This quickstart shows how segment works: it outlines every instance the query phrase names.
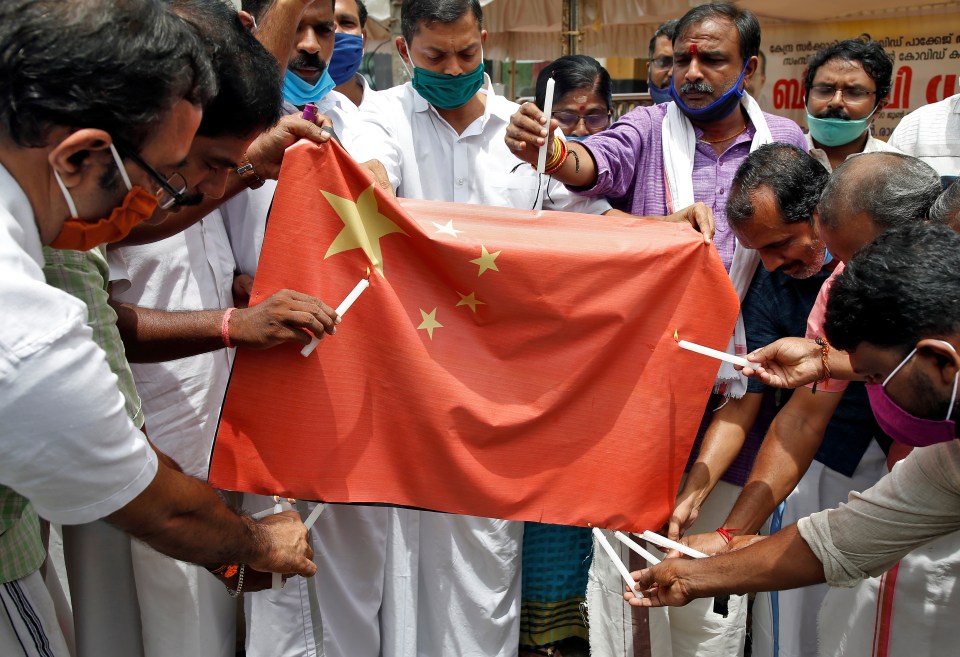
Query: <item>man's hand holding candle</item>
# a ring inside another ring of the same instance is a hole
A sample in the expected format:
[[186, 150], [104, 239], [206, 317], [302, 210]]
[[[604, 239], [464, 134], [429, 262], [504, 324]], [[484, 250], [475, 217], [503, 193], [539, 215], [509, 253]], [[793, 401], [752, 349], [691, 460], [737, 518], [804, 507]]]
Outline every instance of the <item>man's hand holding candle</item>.
[[253, 348], [268, 348], [290, 341], [308, 344], [313, 336], [322, 337], [324, 333], [332, 335], [336, 332], [337, 316], [334, 310], [318, 298], [291, 290], [281, 290], [257, 305], [234, 311], [229, 319], [229, 335], [232, 344]]

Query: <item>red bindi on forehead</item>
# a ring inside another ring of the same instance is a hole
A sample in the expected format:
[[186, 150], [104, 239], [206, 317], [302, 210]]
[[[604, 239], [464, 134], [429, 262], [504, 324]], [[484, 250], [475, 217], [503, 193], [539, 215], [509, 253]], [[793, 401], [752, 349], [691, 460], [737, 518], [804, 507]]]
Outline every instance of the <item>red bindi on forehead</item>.
[[698, 46], [696, 43], [692, 43], [689, 47], [689, 51], [691, 55], [696, 55], [698, 52]]

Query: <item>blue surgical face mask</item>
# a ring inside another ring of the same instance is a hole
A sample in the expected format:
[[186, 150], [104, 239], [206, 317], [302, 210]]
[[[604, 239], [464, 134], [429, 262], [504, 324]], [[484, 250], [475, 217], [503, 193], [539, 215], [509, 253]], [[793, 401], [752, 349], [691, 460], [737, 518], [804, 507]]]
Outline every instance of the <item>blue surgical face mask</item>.
[[807, 122], [810, 134], [817, 143], [830, 147], [841, 146], [852, 142], [860, 137], [868, 128], [868, 122], [879, 107], [879, 105], [866, 117], [861, 119], [819, 118], [813, 116], [807, 111]]
[[825, 255], [824, 257], [823, 266], [825, 266], [829, 264], [833, 261], [833, 256], [828, 249], [825, 248]]
[[[412, 76], [412, 86], [425, 100], [438, 109], [451, 110], [461, 107], [471, 100], [484, 84], [484, 73], [483, 54], [481, 49], [481, 60], [479, 66], [471, 72], [459, 75], [439, 74], [417, 67], [410, 56], [414, 68]], [[409, 54], [410, 49], [408, 44], [407, 49]]]
[[671, 77], [668, 87], [663, 89], [656, 87], [648, 76], [647, 82], [649, 93], [655, 104], [661, 104], [669, 102], [674, 99], [671, 93], [671, 89], [673, 84]]
[[673, 99], [677, 104], [678, 108], [690, 119], [698, 122], [709, 123], [723, 119], [730, 115], [738, 106], [745, 92], [741, 86], [749, 61], [748, 61], [734, 85], [730, 89], [709, 105], [703, 108], [695, 109], [688, 107], [682, 100], [673, 83], [668, 87]]
[[350, 80], [358, 71], [362, 60], [364, 43], [363, 38], [357, 35], [338, 31], [335, 35], [335, 44], [331, 60], [328, 68], [330, 75], [338, 86]]
[[283, 90], [284, 100], [300, 108], [310, 102], [317, 102], [336, 86], [327, 66], [316, 84], [311, 85], [295, 74], [287, 70], [284, 77]]

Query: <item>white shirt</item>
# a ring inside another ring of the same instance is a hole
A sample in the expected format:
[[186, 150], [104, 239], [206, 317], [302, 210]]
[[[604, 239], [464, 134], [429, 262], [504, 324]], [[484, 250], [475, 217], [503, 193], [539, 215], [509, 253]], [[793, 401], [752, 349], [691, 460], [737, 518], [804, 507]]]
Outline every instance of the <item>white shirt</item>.
[[[860, 154], [876, 152], [900, 152], [898, 149], [881, 140], [876, 139], [868, 133], [866, 142], [862, 151], [858, 153], [853, 153], [844, 159], [847, 160]], [[829, 173], [833, 171], [829, 158], [825, 150], [816, 147], [810, 134], [806, 132], [805, 137], [807, 142], [809, 154], [826, 168]]]
[[[220, 208], [239, 271], [251, 276], [255, 274], [263, 243], [267, 220], [277, 185], [276, 180], [267, 180], [259, 189], [245, 190], [222, 204]], [[359, 110], [347, 97], [335, 91], [329, 91], [317, 104], [319, 113], [330, 117], [336, 134], [345, 147], [352, 140]], [[289, 103], [283, 103], [287, 114], [293, 114], [301, 111]]]
[[[540, 178], [533, 168], [516, 157], [505, 144], [504, 137], [511, 116], [520, 106], [495, 94], [488, 80], [484, 113], [459, 135], [409, 83], [380, 92], [360, 109], [364, 129], [356, 136], [353, 154], [358, 161], [379, 160], [385, 167], [398, 196], [402, 197], [525, 209], [533, 209], [538, 193]], [[553, 178], [543, 177], [543, 188], [548, 190], [542, 207], [548, 209], [601, 215], [611, 207], [605, 200], [576, 196]]]
[[[145, 245], [121, 247], [109, 251], [113, 298], [121, 302], [164, 311], [190, 311], [228, 308], [233, 306], [232, 286], [235, 263], [219, 209], [185, 230], [164, 240]], [[131, 363], [131, 368], [143, 405], [146, 429], [150, 438], [159, 449], [169, 455], [191, 476], [206, 478], [212, 446], [232, 363], [233, 350], [221, 349], [190, 357], [157, 363]]]
[[40, 238], [30, 203], [14, 178], [0, 165], [0, 306], [3, 310], [0, 339], [0, 482], [29, 499], [40, 515], [52, 521], [67, 524], [86, 523], [107, 516], [129, 503], [149, 485], [157, 471], [156, 455], [126, 413], [124, 401], [102, 350], [93, 342], [91, 329], [86, 324], [86, 306], [74, 297], [46, 284], [42, 271], [43, 260]]
[[960, 93], [939, 102], [920, 107], [903, 118], [893, 132], [889, 140], [890, 145], [909, 155], [919, 158], [932, 166], [940, 176], [957, 176], [960, 172]]

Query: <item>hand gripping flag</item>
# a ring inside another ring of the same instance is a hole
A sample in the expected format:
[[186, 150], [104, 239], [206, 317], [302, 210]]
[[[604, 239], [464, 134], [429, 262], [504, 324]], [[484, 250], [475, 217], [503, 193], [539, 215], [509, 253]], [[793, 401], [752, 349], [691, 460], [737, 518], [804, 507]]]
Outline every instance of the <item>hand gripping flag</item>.
[[660, 526], [671, 512], [679, 481], [718, 369], [716, 361], [678, 348], [673, 336], [724, 350], [738, 312], [738, 301], [716, 251], [687, 225], [636, 219], [395, 199], [378, 191], [368, 174], [337, 146], [300, 143], [287, 152], [269, 221], [251, 304], [285, 287], [317, 296], [333, 308], [367, 275], [371, 283], [337, 328], [305, 359], [296, 343], [264, 351], [238, 350], [213, 454], [209, 481], [219, 488], [332, 502], [384, 503], [479, 516], [636, 530]]

